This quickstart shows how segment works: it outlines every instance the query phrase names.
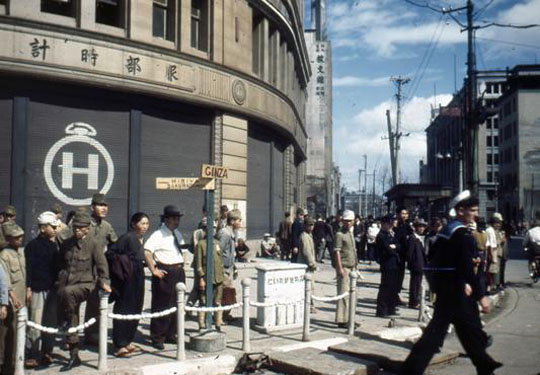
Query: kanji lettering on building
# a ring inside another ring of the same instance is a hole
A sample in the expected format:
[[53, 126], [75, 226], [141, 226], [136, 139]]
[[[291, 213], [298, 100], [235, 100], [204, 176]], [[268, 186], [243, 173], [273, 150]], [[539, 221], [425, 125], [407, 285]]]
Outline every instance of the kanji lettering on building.
[[48, 44], [47, 46], [47, 40], [43, 39], [41, 45], [40, 42], [37, 38], [34, 38], [34, 41], [28, 44], [31, 46], [31, 53], [32, 57], [37, 58], [41, 56], [43, 61], [44, 60], [46, 59], [46, 50], [51, 48]]
[[316, 95], [319, 96], [324, 96], [325, 94], [325, 92], [324, 87], [320, 86], [317, 86], [316, 89]]
[[166, 77], [169, 82], [172, 82], [178, 80], [177, 73], [177, 65], [171, 65], [171, 64], [167, 66], [166, 71]]
[[140, 58], [138, 57], [134, 57], [130, 55], [125, 65], [127, 69], [129, 74], [137, 75], [137, 72], [141, 72], [142, 70], [139, 64], [140, 60]]
[[324, 63], [324, 55], [321, 54], [317, 56], [317, 63]]
[[317, 83], [322, 84], [324, 84], [324, 76], [318, 76], [317, 79]]
[[319, 65], [318, 68], [318, 73], [324, 73], [324, 67], [323, 65]]
[[90, 62], [93, 67], [94, 65], [95, 67], [98, 56], [99, 56], [94, 48], [89, 49], [85, 49], [81, 50], [81, 61], [86, 63]]

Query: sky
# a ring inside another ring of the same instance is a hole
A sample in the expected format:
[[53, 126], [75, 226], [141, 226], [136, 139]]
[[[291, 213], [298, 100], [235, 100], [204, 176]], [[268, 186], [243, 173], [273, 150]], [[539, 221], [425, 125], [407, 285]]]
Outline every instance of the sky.
[[[342, 173], [342, 183], [350, 191], [359, 189], [358, 170], [364, 167], [363, 154], [367, 155], [367, 168], [370, 174], [375, 170], [377, 190], [382, 192], [382, 181], [386, 175], [385, 190], [389, 189], [390, 161], [387, 134], [386, 110], [390, 108], [393, 125], [396, 119], [396, 88], [389, 78], [400, 76], [409, 78], [410, 82], [403, 87], [404, 103], [402, 129], [408, 136], [402, 138], [400, 155], [402, 182], [419, 183], [419, 160], [426, 158], [425, 128], [429, 125], [432, 107], [447, 104], [455, 91], [462, 87], [466, 69], [466, 34], [454, 20], [426, 7], [419, 7], [402, 0], [327, 0], [327, 33], [332, 45], [333, 83], [333, 158]], [[520, 29], [492, 27], [478, 30], [476, 34], [477, 70], [502, 70], [520, 64], [535, 64], [540, 58], [540, 28]], [[475, 0], [475, 24], [484, 25], [489, 22], [520, 25], [540, 23], [540, 0]], [[437, 9], [464, 6], [467, 0], [412, 0], [419, 5], [426, 4]], [[465, 12], [453, 14], [462, 23], [466, 23]], [[310, 0], [306, 0], [306, 24], [309, 28], [309, 8]], [[373, 183], [368, 178], [368, 187]]]

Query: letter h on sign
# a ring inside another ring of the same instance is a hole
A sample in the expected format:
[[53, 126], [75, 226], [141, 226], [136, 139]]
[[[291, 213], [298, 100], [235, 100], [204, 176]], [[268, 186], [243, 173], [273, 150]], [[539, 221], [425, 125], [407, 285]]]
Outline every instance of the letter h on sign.
[[62, 152], [62, 164], [58, 167], [62, 168], [62, 189], [72, 189], [73, 185], [73, 174], [83, 174], [87, 175], [87, 188], [90, 190], [98, 190], [99, 157], [97, 154], [88, 154], [88, 168], [76, 167], [73, 166], [73, 153], [69, 152]]

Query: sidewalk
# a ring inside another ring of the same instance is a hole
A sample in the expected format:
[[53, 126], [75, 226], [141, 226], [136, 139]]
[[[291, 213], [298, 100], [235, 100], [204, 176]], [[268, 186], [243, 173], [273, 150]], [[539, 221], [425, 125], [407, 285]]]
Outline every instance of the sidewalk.
[[[320, 351], [326, 351], [329, 346], [339, 346], [349, 341], [352, 347], [358, 348], [358, 343], [367, 342], [371, 343], [370, 350], [392, 353], [392, 347], [398, 345], [402, 349], [398, 356], [401, 357], [408, 352], [411, 340], [419, 336], [421, 332], [418, 320], [418, 311], [402, 307], [393, 322], [393, 327], [389, 328], [390, 319], [375, 318], [375, 306], [380, 276], [377, 263], [371, 265], [361, 264], [359, 268], [364, 280], [358, 279], [357, 295], [358, 299], [356, 321], [360, 326], [356, 329], [354, 337], [348, 336], [345, 328], [338, 328], [334, 322], [335, 302], [316, 302], [317, 312], [311, 315], [311, 323], [310, 342], [302, 342], [302, 329], [290, 332], [268, 333], [263, 334], [252, 329], [250, 333], [252, 351], [268, 354], [308, 348], [316, 348]], [[142, 349], [128, 358], [117, 358], [112, 355], [114, 349], [111, 342], [112, 321], [109, 322], [108, 374], [123, 375], [142, 374], [145, 366], [161, 364], [175, 366], [176, 345], [165, 343], [165, 350], [159, 351], [151, 347], [149, 339], [149, 321], [145, 320], [140, 322], [135, 344]], [[232, 324], [224, 326], [223, 330], [227, 338], [227, 347], [224, 352], [212, 354], [189, 351], [189, 336], [197, 333], [197, 323], [193, 317], [186, 316], [186, 360], [206, 357], [214, 359], [231, 355], [238, 359], [242, 356], [242, 328], [241, 307], [232, 311], [232, 315], [237, 318]], [[327, 259], [315, 275], [315, 289], [313, 294], [317, 296], [333, 296], [337, 294], [335, 272]], [[238, 263], [239, 277], [234, 281], [237, 292], [237, 299], [241, 298], [241, 279], [252, 278], [250, 293], [251, 302], [257, 300], [257, 278], [255, 265], [260, 262], [273, 262], [265, 259], [258, 258], [252, 263]], [[83, 365], [71, 371], [71, 374], [98, 375], [97, 365], [98, 359], [97, 348], [88, 348], [83, 345], [80, 353]], [[42, 370], [26, 370], [25, 374], [57, 374], [61, 366], [68, 358], [68, 353], [56, 347], [54, 352], [55, 362], [49, 368]], [[149, 310], [151, 297], [149, 276], [147, 278], [144, 311]], [[256, 316], [256, 307], [250, 307], [251, 327], [255, 326]], [[187, 286], [189, 291], [192, 286], [192, 270], [186, 267], [188, 274]], [[201, 368], [199, 373], [217, 373], [210, 369]], [[219, 367], [219, 361], [205, 360], [203, 364], [210, 366], [214, 361]], [[401, 295], [402, 301], [407, 301], [407, 291], [403, 291]], [[408, 275], [403, 283], [408, 286]], [[166, 373], [159, 370], [159, 375]]]

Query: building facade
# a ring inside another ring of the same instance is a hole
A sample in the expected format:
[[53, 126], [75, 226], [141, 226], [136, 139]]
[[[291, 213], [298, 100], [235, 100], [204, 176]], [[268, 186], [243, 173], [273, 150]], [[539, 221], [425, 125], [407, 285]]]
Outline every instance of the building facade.
[[308, 85], [308, 97], [306, 105], [306, 129], [308, 134], [307, 145], [308, 161], [307, 159], [306, 191], [308, 207], [308, 211], [320, 214], [324, 216], [336, 213], [332, 203], [332, 198], [335, 194], [332, 179], [333, 164], [332, 159], [332, 79], [331, 42], [326, 38], [325, 21], [325, 0], [312, 0], [311, 7], [311, 29], [305, 31], [305, 37], [310, 59], [311, 69], [313, 76]]
[[[436, 114], [426, 130], [427, 140], [427, 166], [423, 182], [451, 188], [454, 196], [472, 183], [468, 178], [471, 166], [464, 164], [464, 149], [463, 138], [465, 123], [465, 105], [464, 88], [453, 97], [449, 104], [436, 110]], [[499, 172], [499, 116], [495, 115], [485, 120], [479, 127], [477, 142], [478, 156], [479, 190], [480, 205], [479, 210], [480, 216], [489, 217], [498, 210], [498, 202], [497, 195]], [[501, 96], [506, 86], [506, 73], [501, 71], [478, 72], [477, 81], [478, 104], [484, 107], [495, 107], [497, 99]]]
[[126, 229], [129, 216], [138, 211], [148, 212], [155, 227], [164, 204], [177, 204], [185, 214], [181, 226], [186, 235], [197, 226], [205, 203], [204, 192], [195, 189], [180, 191], [158, 189], [157, 177], [199, 177], [203, 162], [229, 167], [228, 179], [217, 182], [215, 207], [224, 204], [243, 211], [248, 238], [260, 238], [264, 232], [274, 233], [284, 211], [305, 205], [305, 187], [307, 135], [304, 123], [308, 81], [311, 71], [302, 25], [303, 0], [0, 0], [0, 75], [3, 83], [0, 92], [1, 120], [0, 157], [4, 166], [0, 172], [0, 204], [13, 203], [19, 212], [18, 219], [28, 233], [34, 227], [37, 214], [50, 208], [52, 202], [60, 202], [66, 211], [89, 205], [92, 194], [99, 192], [107, 194], [110, 204], [110, 220], [118, 231]]
[[507, 89], [498, 102], [500, 123], [499, 132], [499, 143], [500, 155], [499, 159], [500, 179], [498, 194], [500, 210], [504, 218], [515, 223], [534, 220], [536, 211], [540, 206], [540, 109], [538, 105], [540, 101], [540, 64], [531, 66], [517, 66], [508, 73]]

